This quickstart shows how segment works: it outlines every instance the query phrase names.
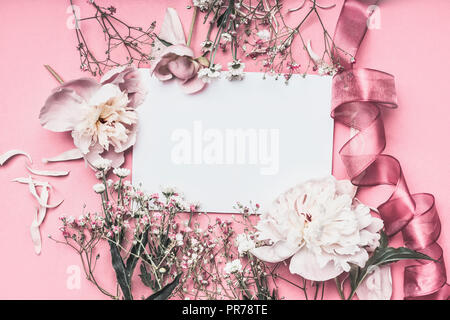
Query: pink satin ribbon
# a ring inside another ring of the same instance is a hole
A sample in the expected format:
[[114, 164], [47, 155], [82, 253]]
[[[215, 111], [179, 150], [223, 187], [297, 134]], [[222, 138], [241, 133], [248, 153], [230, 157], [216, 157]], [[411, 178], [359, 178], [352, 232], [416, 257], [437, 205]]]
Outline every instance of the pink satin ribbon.
[[360, 187], [372, 187], [382, 185], [393, 186], [393, 191], [389, 199], [377, 208], [385, 224], [386, 233], [391, 236], [401, 231], [406, 247], [425, 253], [438, 262], [420, 261], [405, 268], [404, 277], [404, 299], [448, 299], [450, 295], [450, 287], [446, 282], [446, 272], [442, 249], [436, 242], [440, 234], [441, 227], [433, 195], [424, 193], [410, 195], [399, 161], [390, 155], [382, 154], [386, 145], [384, 126], [380, 108], [397, 108], [397, 101], [394, 77], [386, 73], [371, 69], [353, 69], [349, 57], [355, 56], [367, 29], [368, 6], [376, 4], [379, 0], [347, 0], [344, 4], [337, 25], [334, 40], [337, 46], [344, 51], [337, 50], [339, 63], [344, 66], [344, 71], [336, 75], [333, 80], [332, 116], [335, 120], [358, 130], [358, 134], [344, 144], [339, 153], [353, 183]]

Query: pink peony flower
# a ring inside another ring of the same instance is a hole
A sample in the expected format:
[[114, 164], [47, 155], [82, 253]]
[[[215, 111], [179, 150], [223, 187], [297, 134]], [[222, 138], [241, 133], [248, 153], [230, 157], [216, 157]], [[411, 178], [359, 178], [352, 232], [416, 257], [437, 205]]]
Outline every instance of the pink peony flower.
[[192, 49], [187, 46], [181, 22], [177, 13], [173, 8], [167, 8], [166, 15], [158, 37], [155, 41], [155, 46], [153, 50], [153, 57], [155, 60], [150, 70], [152, 74], [162, 81], [166, 81], [176, 79], [185, 93], [191, 94], [199, 91], [203, 89], [205, 84], [197, 75], [199, 70], [201, 69], [201, 65], [194, 59], [194, 53]]
[[75, 145], [80, 151], [83, 157], [91, 164], [102, 158], [112, 160], [112, 167], [119, 167], [124, 161], [123, 152], [135, 144], [138, 119], [135, 109], [144, 101], [146, 89], [137, 69], [132, 66], [113, 69], [103, 76], [100, 83], [92, 79], [83, 78], [67, 82], [55, 89], [45, 103], [40, 112], [39, 118], [42, 126], [47, 129], [56, 132], [63, 132], [70, 131]]

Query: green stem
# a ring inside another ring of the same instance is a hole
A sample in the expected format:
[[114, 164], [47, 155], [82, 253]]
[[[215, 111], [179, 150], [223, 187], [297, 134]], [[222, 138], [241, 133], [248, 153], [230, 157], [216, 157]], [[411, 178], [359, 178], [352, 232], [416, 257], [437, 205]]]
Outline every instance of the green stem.
[[64, 82], [64, 81], [53, 68], [49, 65], [44, 65], [44, 66], [57, 81], [61, 84], [65, 83]]
[[192, 38], [193, 32], [195, 25], [197, 15], [198, 7], [194, 7], [194, 10], [191, 22], [189, 33], [188, 35], [187, 46], [190, 47]]

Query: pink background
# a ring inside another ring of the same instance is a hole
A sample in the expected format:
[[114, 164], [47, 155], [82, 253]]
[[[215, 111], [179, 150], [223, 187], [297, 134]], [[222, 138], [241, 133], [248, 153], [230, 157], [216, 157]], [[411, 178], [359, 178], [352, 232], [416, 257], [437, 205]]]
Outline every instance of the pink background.
[[[442, 222], [443, 230], [440, 240], [445, 252], [449, 254], [450, 226], [448, 193], [450, 189], [450, 150], [448, 142], [450, 110], [446, 104], [449, 87], [450, 61], [448, 57], [449, 43], [445, 40], [450, 32], [450, 2], [446, 0], [386, 0], [381, 2], [379, 28], [368, 32], [357, 58], [357, 66], [373, 68], [393, 74], [396, 78], [399, 108], [383, 112], [387, 135], [387, 152], [400, 159], [411, 192], [426, 192], [434, 194]], [[69, 135], [50, 132], [41, 128], [38, 118], [39, 111], [49, 93], [57, 84], [44, 68], [42, 64], [50, 64], [65, 80], [87, 75], [80, 71], [74, 31], [67, 28], [69, 1], [55, 0], [15, 0], [0, 3], [1, 83], [0, 154], [11, 149], [21, 149], [31, 153], [36, 169], [45, 167], [39, 160], [73, 148]], [[0, 249], [3, 257], [0, 272], [0, 299], [98, 299], [103, 297], [90, 283], [83, 279], [79, 290], [68, 290], [67, 285], [67, 267], [79, 264], [78, 256], [68, 248], [57, 244], [46, 238], [49, 233], [58, 238], [58, 216], [63, 214], [78, 216], [86, 203], [88, 209], [95, 210], [98, 200], [91, 187], [97, 180], [81, 161], [52, 164], [44, 168], [70, 170], [70, 176], [62, 178], [42, 178], [54, 185], [51, 201], [66, 200], [59, 208], [50, 211], [42, 227], [43, 247], [41, 256], [35, 255], [29, 233], [29, 226], [33, 218], [35, 203], [26, 186], [10, 182], [13, 178], [27, 176], [24, 158], [15, 158], [0, 169]], [[118, 8], [117, 16], [136, 25], [146, 26], [154, 20], [161, 24], [165, 8], [171, 6], [177, 9], [187, 31], [192, 11], [185, 8], [189, 1], [111, 0], [98, 0], [98, 4], [108, 6], [112, 4]], [[337, 125], [334, 158], [334, 174], [339, 178], [346, 178], [337, 151], [348, 136], [348, 130]], [[329, 32], [333, 32], [343, 0], [321, 0], [321, 4], [337, 3], [336, 7], [323, 13]], [[394, 265], [394, 299], [401, 299], [403, 263]], [[103, 283], [111, 282], [112, 274], [108, 268], [108, 257], [104, 256], [105, 263], [98, 267]], [[317, 21], [313, 20], [305, 28], [313, 40], [321, 38], [316, 29]], [[199, 24], [193, 40], [194, 47], [204, 40], [205, 28]], [[75, 4], [81, 7], [81, 17], [89, 10], [85, 0], [74, 0]], [[246, 60], [248, 71], [259, 71], [259, 67]], [[382, 196], [365, 200], [375, 205], [382, 200]], [[299, 1], [286, 1], [285, 9], [296, 6]], [[285, 295], [290, 298], [299, 297], [292, 291], [286, 288]], [[402, 245], [398, 236], [393, 239], [392, 245]], [[131, 167], [131, 159], [128, 153], [126, 166]], [[221, 58], [224, 66], [227, 61]], [[334, 286], [329, 286], [330, 293]]]

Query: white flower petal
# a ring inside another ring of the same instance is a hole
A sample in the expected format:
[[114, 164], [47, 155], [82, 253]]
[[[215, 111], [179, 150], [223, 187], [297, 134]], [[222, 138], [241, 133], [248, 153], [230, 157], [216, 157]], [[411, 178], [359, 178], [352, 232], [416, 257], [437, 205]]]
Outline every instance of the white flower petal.
[[258, 258], [264, 261], [273, 263], [282, 261], [290, 257], [298, 251], [300, 247], [297, 245], [292, 245], [285, 241], [279, 241], [274, 244], [270, 246], [264, 246], [253, 249], [250, 252]]
[[304, 247], [294, 255], [291, 259], [289, 267], [290, 272], [297, 274], [306, 279], [314, 281], [326, 281], [334, 278], [341, 274], [344, 271], [342, 269], [334, 265], [333, 261], [329, 261], [325, 266], [321, 268], [317, 260], [315, 255], [309, 250], [305, 247]]
[[375, 267], [371, 274], [366, 277], [366, 278], [360, 285], [356, 290], [356, 294], [360, 300], [389, 300], [392, 295], [392, 282], [391, 271], [390, 266], [384, 266], [380, 267]]

